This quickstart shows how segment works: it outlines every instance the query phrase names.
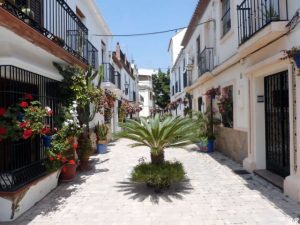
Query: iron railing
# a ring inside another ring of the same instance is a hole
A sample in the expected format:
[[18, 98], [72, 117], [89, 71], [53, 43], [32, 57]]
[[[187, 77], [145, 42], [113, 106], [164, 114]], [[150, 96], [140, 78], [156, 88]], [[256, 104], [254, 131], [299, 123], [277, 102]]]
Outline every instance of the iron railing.
[[[32, 181], [46, 174], [47, 173], [44, 161], [45, 157], [46, 157], [44, 148], [40, 137], [28, 140], [22, 140], [15, 142], [4, 140], [0, 143], [0, 191], [14, 191]], [[0, 107], [6, 108], [13, 104], [17, 103], [24, 95], [28, 93], [32, 95], [35, 100], [39, 100], [43, 106], [49, 106], [57, 115], [59, 112], [59, 102], [57, 99], [57, 89], [58, 81], [53, 80], [31, 72], [9, 65], [0, 65]], [[53, 118], [48, 118], [45, 122], [54, 128], [55, 123]]]
[[113, 66], [111, 65], [113, 64], [107, 63], [103, 63], [104, 67], [104, 82], [109, 82], [113, 84], [115, 84], [115, 71]]
[[200, 76], [209, 71], [212, 71], [214, 67], [214, 50], [213, 48], [209, 48], [205, 47], [205, 48], [198, 56], [198, 72], [199, 76]]
[[92, 67], [96, 64], [92, 61], [99, 60], [94, 47], [91, 48], [91, 44], [87, 39], [88, 33], [88, 29], [81, 21], [64, 0], [16, 0], [13, 5], [11, 1], [7, 0], [0, 6], [13, 15], [27, 24], [37, 31], [63, 48], [68, 52], [82, 61], [87, 64], [92, 63]]
[[272, 22], [275, 21], [284, 21], [288, 20], [288, 13], [287, 0], [244, 0], [241, 4], [237, 6], [238, 21], [239, 41], [240, 46], [249, 39], [256, 33]]
[[94, 68], [94, 69], [98, 69], [99, 65], [99, 61], [98, 56], [99, 56], [97, 48], [90, 42], [87, 39], [86, 43], [87, 41], [87, 46], [86, 51], [87, 49], [86, 56], [87, 60], [88, 58], [88, 64]]

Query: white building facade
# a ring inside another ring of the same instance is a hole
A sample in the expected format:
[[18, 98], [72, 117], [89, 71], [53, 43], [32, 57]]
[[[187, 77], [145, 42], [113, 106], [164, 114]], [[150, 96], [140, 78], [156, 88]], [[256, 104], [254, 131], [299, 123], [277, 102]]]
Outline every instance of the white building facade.
[[155, 102], [153, 88], [153, 83], [152, 76], [158, 72], [159, 71], [148, 69], [139, 69], [138, 72], [138, 76], [139, 80], [138, 84], [139, 92], [139, 99], [141, 103], [142, 111], [138, 114], [142, 117], [147, 117], [151, 116], [151, 112], [155, 107]]
[[231, 101], [230, 122], [225, 121], [219, 107], [220, 100], [214, 100], [213, 105], [217, 111], [217, 115], [227, 124], [216, 128], [217, 133], [216, 148], [242, 164], [247, 171], [254, 171], [258, 173], [262, 170], [266, 170], [284, 179], [283, 186], [284, 192], [295, 200], [300, 201], [300, 184], [299, 180], [300, 164], [299, 150], [300, 138], [297, 134], [300, 130], [300, 122], [296, 119], [299, 114], [299, 78], [297, 70], [293, 60], [284, 58], [283, 50], [287, 50], [300, 46], [300, 37], [299, 16], [300, 2], [295, 0], [268, 0], [264, 1], [256, 0], [201, 0], [198, 4], [182, 42], [183, 52], [191, 60], [187, 64], [187, 78], [189, 85], [183, 90], [192, 94], [193, 110], [204, 110], [209, 103], [207, 93], [210, 89], [220, 87], [221, 96], [226, 96]]
[[[71, 65], [76, 65], [86, 70], [90, 66], [97, 70], [100, 64], [109, 61], [109, 37], [95, 37], [91, 34], [107, 35], [111, 33], [94, 0], [70, 0], [66, 1], [50, 0], [23, 1], [12, 0], [0, 2], [0, 41], [1, 45], [0, 54], [0, 89], [1, 93], [0, 102], [0, 107], [7, 107], [15, 102], [26, 93], [32, 94], [42, 102], [46, 104], [50, 103], [53, 110], [57, 110], [56, 95], [57, 83], [63, 78], [54, 66], [53, 62]], [[19, 143], [0, 143], [0, 221], [11, 221], [15, 219], [41, 199], [57, 185], [58, 172], [48, 174], [43, 164], [44, 150], [39, 144], [25, 142]]]
[[187, 70], [186, 64], [187, 60], [188, 60], [181, 44], [184, 36], [186, 32], [186, 28], [177, 33], [172, 37], [170, 41], [168, 50], [170, 57], [170, 97], [171, 103], [178, 105], [176, 108], [171, 109], [172, 115], [176, 116], [178, 115], [183, 116], [185, 112], [184, 113], [184, 109], [189, 105], [182, 103], [187, 93], [183, 90], [187, 85], [186, 75]]

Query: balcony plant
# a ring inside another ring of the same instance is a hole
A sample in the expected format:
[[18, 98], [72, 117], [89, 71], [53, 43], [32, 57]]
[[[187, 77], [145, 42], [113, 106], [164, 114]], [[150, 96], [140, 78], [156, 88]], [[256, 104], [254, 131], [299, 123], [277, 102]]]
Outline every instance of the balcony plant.
[[96, 125], [94, 130], [97, 137], [97, 152], [101, 154], [102, 154], [106, 153], [107, 149], [107, 137], [109, 129], [108, 128], [106, 124], [101, 124], [100, 126], [99, 121], [97, 125]]
[[[167, 117], [161, 121], [161, 120], [158, 114], [154, 118], [150, 118], [149, 121], [141, 117], [140, 121], [132, 120], [128, 120], [127, 122], [119, 125], [124, 129], [115, 135], [118, 138], [127, 138], [136, 142], [130, 146], [134, 147], [143, 146], [150, 148], [151, 164], [143, 164], [134, 168], [131, 179], [134, 181], [145, 183], [158, 189], [164, 188], [168, 188], [174, 179], [179, 182], [183, 179], [182, 175], [179, 181], [175, 179], [177, 173], [184, 173], [183, 169], [177, 168], [176, 163], [170, 163], [165, 161], [164, 152], [166, 148], [173, 147], [179, 147], [187, 145], [191, 143], [197, 139], [196, 132], [197, 134], [198, 126], [190, 118], [172, 117]], [[155, 171], [155, 173], [151, 175], [148, 171]], [[169, 173], [169, 169], [174, 172]]]
[[285, 55], [283, 55], [285, 56], [281, 59], [284, 60], [288, 58], [292, 58], [296, 64], [297, 68], [300, 69], [300, 47], [293, 47], [293, 48], [289, 50], [285, 50], [283, 51]]
[[266, 20], [266, 22], [275, 21], [279, 20], [279, 14], [277, 10], [276, 12], [276, 10], [272, 5], [268, 6], [265, 3], [264, 8], [264, 14], [263, 12], [264, 17]]
[[13, 5], [15, 5], [15, 0], [0, 0], [0, 6], [7, 2], [8, 2]]
[[23, 13], [27, 15], [27, 16], [31, 19], [25, 18], [25, 23], [29, 24], [31, 22], [30, 19], [32, 20], [34, 20], [34, 13], [30, 8], [26, 7], [22, 7], [21, 10]]
[[65, 45], [65, 40], [62, 38], [58, 36], [53, 36], [55, 37], [51, 40], [54, 42], [60, 46], [60, 47], [64, 47]]

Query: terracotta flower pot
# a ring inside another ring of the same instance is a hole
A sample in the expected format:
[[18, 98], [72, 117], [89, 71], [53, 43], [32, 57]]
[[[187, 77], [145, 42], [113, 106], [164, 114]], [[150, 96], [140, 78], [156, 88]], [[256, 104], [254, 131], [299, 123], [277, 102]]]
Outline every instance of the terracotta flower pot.
[[77, 165], [75, 164], [70, 164], [68, 163], [64, 165], [61, 171], [60, 178], [60, 180], [64, 182], [68, 182], [74, 180], [74, 179], [76, 176], [76, 171]]

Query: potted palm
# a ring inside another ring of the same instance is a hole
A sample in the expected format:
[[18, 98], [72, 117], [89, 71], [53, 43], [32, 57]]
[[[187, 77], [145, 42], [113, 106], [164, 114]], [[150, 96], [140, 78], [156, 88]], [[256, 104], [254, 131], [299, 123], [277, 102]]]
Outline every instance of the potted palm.
[[98, 124], [96, 125], [94, 130], [97, 137], [97, 153], [102, 154], [106, 153], [107, 149], [107, 137], [109, 129], [108, 129], [107, 125], [103, 124], [100, 125], [98, 121]]
[[119, 124], [123, 130], [115, 135], [116, 138], [126, 138], [135, 141], [135, 143], [131, 145], [132, 147], [145, 146], [150, 149], [151, 162], [147, 164], [146, 163], [142, 163], [133, 169], [131, 180], [135, 182], [146, 183], [149, 187], [154, 187], [156, 191], [169, 187], [174, 182], [178, 182], [184, 180], [184, 173], [182, 165], [177, 162], [173, 163], [165, 161], [165, 157], [164, 152], [166, 148], [173, 147], [181, 147], [192, 143], [198, 139], [197, 135], [198, 125], [189, 118], [173, 117], [167, 117], [161, 120], [158, 114], [155, 117], [148, 120], [142, 118], [138, 121], [129, 119], [126, 123]]

